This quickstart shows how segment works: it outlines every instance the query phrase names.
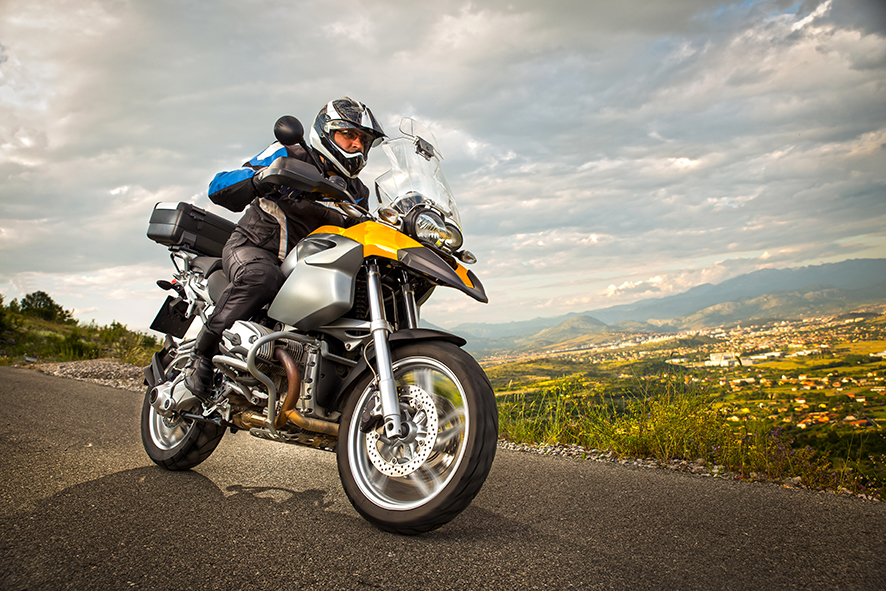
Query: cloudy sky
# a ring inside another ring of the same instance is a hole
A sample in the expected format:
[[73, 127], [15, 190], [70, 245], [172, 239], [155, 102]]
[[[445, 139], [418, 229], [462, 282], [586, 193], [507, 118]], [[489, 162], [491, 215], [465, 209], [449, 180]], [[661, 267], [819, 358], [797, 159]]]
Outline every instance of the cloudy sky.
[[[444, 158], [444, 169], [458, 199], [468, 247], [481, 261], [472, 268], [486, 285], [491, 303], [482, 305], [453, 290], [440, 290], [422, 312], [427, 321], [450, 327], [466, 321], [505, 322], [586, 310], [675, 293], [765, 267], [791, 267], [886, 255], [886, 9], [880, 0], [744, 0], [449, 1], [415, 4], [394, 1], [221, 0], [201, 2], [162, 0], [1, 0], [0, 5], [0, 291], [7, 301], [43, 289], [79, 319], [146, 329], [165, 295], [153, 283], [171, 270], [166, 250], [144, 237], [152, 206], [159, 201], [187, 201], [237, 220], [239, 216], [211, 205], [205, 191], [215, 172], [235, 168], [273, 141], [272, 124], [285, 113], [309, 122], [326, 101], [346, 94], [368, 104], [392, 135], [401, 116], [413, 116], [436, 132]], [[369, 186], [380, 169], [379, 151], [362, 177]]]

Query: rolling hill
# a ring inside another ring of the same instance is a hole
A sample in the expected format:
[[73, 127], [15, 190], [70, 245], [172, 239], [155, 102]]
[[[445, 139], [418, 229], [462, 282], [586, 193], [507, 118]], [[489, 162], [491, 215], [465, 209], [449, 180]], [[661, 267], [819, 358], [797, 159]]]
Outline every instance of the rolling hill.
[[603, 342], [614, 337], [614, 333], [649, 332], [671, 332], [750, 322], [836, 314], [886, 301], [886, 259], [859, 259], [822, 265], [783, 269], [765, 269], [733, 278], [716, 285], [705, 284], [672, 296], [642, 300], [629, 304], [567, 314], [561, 316], [498, 324], [468, 322], [451, 330], [469, 340], [467, 348], [473, 352], [536, 350], [559, 346], [573, 346], [577, 343]]

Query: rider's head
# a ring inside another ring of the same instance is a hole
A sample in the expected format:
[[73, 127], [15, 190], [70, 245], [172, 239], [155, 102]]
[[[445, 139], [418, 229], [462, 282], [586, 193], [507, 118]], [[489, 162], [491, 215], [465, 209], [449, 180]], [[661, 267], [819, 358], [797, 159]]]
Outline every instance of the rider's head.
[[381, 141], [386, 134], [367, 106], [347, 97], [328, 102], [319, 112], [310, 131], [310, 145], [327, 159], [340, 173], [352, 178], [356, 177], [365, 165], [369, 149]]

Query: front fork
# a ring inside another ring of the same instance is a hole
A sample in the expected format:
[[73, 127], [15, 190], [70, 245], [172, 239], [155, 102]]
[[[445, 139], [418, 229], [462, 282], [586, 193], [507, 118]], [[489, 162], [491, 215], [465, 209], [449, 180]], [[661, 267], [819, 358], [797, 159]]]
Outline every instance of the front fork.
[[[370, 261], [367, 265], [367, 288], [370, 312], [370, 328], [376, 353], [376, 365], [378, 380], [378, 386], [384, 423], [385, 434], [388, 438], [399, 437], [405, 432], [402, 423], [396, 384], [393, 375], [391, 353], [387, 335], [391, 332], [391, 326], [387, 321], [385, 315], [384, 301], [378, 264]], [[403, 295], [407, 298], [406, 307], [408, 316], [407, 325], [411, 327], [417, 326], [417, 310], [411, 289], [404, 288]]]

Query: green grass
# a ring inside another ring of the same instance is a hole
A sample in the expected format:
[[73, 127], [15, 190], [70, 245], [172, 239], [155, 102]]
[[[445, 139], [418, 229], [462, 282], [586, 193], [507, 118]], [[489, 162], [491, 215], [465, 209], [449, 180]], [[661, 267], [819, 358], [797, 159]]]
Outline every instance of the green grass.
[[0, 296], [0, 310], [3, 323], [0, 332], [0, 365], [8, 365], [22, 362], [26, 357], [49, 362], [63, 362], [108, 357], [139, 366], [149, 365], [151, 356], [163, 346], [153, 336], [128, 329], [125, 325], [115, 322], [105, 326], [99, 326], [94, 323], [84, 325], [70, 319], [50, 320], [4, 308]]
[[[598, 389], [588, 390], [583, 381], [575, 377], [560, 378], [533, 392], [524, 391], [499, 396], [500, 437], [518, 443], [575, 444], [594, 449], [612, 451], [620, 457], [655, 459], [662, 463], [677, 459], [693, 461], [701, 460], [741, 479], [783, 481], [799, 477], [802, 484], [809, 488], [861, 492], [886, 499], [886, 454], [869, 454], [861, 446], [861, 434], [837, 458], [797, 442], [795, 433], [725, 402], [722, 398], [678, 372], [625, 379], [620, 393]], [[879, 442], [883, 439], [879, 432], [872, 436]]]

